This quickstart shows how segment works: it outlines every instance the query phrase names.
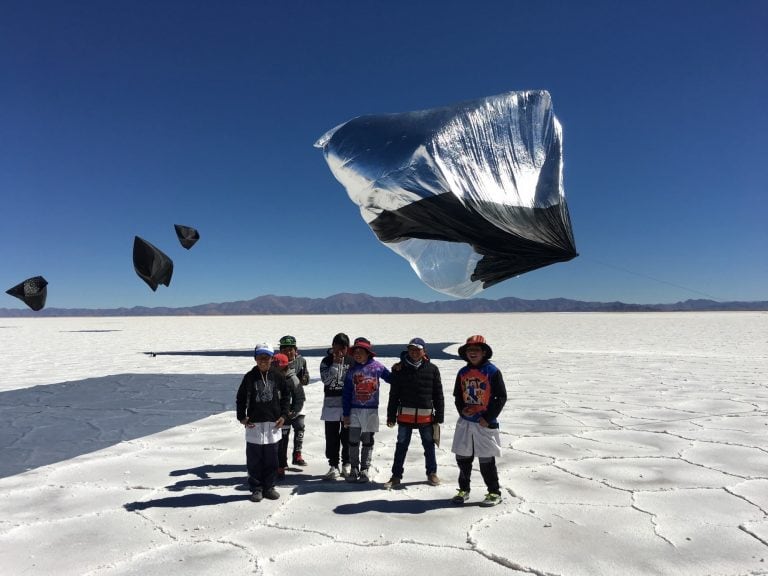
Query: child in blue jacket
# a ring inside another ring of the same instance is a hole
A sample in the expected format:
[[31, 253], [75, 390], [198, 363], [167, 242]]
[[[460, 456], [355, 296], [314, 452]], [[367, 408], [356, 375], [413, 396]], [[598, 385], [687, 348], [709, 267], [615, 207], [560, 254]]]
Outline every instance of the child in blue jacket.
[[462, 504], [468, 500], [470, 492], [470, 480], [474, 458], [478, 457], [480, 472], [488, 491], [480, 506], [493, 506], [501, 503], [501, 494], [495, 458], [501, 456], [501, 447], [498, 418], [507, 400], [507, 392], [501, 372], [490, 360], [493, 352], [482, 335], [473, 335], [458, 350], [459, 356], [468, 363], [457, 372], [454, 388], [454, 400], [459, 416], [455, 429], [452, 447], [459, 469], [459, 489], [452, 502]]
[[[351, 471], [346, 481], [364, 483], [370, 480], [369, 471], [373, 453], [374, 435], [379, 429], [378, 410], [381, 378], [390, 383], [391, 373], [384, 365], [374, 359], [375, 353], [369, 340], [361, 337], [356, 339], [350, 349], [354, 363], [346, 374], [342, 394], [343, 420], [344, 426], [349, 428], [349, 451]], [[360, 447], [362, 442], [362, 452]]]

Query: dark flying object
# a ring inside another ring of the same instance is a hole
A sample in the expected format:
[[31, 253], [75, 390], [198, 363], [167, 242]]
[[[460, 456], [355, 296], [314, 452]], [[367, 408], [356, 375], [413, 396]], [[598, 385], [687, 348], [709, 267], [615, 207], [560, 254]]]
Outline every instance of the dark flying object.
[[133, 260], [134, 268], [138, 276], [155, 292], [159, 284], [169, 286], [173, 272], [173, 262], [167, 255], [150, 243], [137, 236], [134, 238], [133, 255]]
[[175, 224], [174, 226], [178, 238], [182, 246], [186, 249], [190, 249], [200, 238], [199, 232], [195, 228], [177, 224]]
[[48, 282], [41, 276], [37, 276], [27, 279], [6, 291], [6, 293], [20, 299], [30, 308], [36, 312], [44, 308], [47, 296], [47, 288]]
[[423, 282], [439, 292], [466, 298], [506, 279], [577, 256], [563, 186], [563, 159], [561, 127], [553, 112], [548, 91], [525, 91], [508, 93], [424, 111], [357, 117], [327, 132], [317, 141], [334, 176], [344, 185], [351, 200], [359, 206], [363, 218], [380, 241], [407, 260]]

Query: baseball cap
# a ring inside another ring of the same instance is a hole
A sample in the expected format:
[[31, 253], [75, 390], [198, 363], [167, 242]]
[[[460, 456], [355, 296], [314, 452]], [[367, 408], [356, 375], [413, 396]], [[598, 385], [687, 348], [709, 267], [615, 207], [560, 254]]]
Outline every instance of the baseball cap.
[[426, 346], [425, 341], [422, 339], [417, 337], [411, 339], [408, 344], [408, 347], [415, 347], [420, 349], [424, 349]]
[[284, 354], [280, 353], [275, 353], [272, 358], [272, 363], [281, 368], [287, 367], [289, 365], [289, 361], [288, 357]]
[[272, 346], [268, 343], [264, 342], [259, 344], [255, 347], [254, 353], [254, 357], [264, 354], [271, 356], [273, 356], [274, 352]]

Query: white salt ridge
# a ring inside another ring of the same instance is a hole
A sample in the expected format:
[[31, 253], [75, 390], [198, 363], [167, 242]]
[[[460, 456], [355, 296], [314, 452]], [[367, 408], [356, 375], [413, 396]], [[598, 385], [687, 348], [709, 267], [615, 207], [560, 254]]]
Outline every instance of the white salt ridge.
[[[4, 574], [145, 575], [245, 574], [337, 576], [347, 574], [389, 575], [403, 571], [444, 576], [457, 573], [580, 575], [614, 574], [717, 575], [768, 574], [768, 326], [762, 313], [683, 313], [679, 314], [568, 314], [163, 318], [1, 319], [0, 335], [3, 357], [0, 373], [0, 565]], [[319, 412], [322, 396], [318, 370], [322, 352], [336, 331], [365, 336], [392, 355], [381, 358], [390, 365], [400, 344], [417, 335], [446, 347], [431, 351], [443, 375], [449, 408], [438, 458], [442, 486], [426, 485], [419, 439], [412, 440], [402, 490], [383, 491], [394, 453], [395, 431], [381, 427], [374, 456], [376, 484], [364, 486], [318, 480], [327, 467]], [[253, 365], [248, 355], [258, 340], [276, 340], [285, 333], [295, 334], [305, 350], [313, 381], [307, 388], [306, 468], [292, 470], [280, 486], [281, 500], [252, 503], [246, 497], [242, 430], [233, 419], [234, 393], [242, 374]], [[457, 471], [450, 446], [455, 419], [451, 399], [458, 344], [471, 334], [483, 333], [494, 348], [494, 360], [505, 375], [510, 398], [501, 418], [505, 453], [498, 463], [505, 501], [493, 509], [478, 507], [485, 489], [476, 468], [470, 504], [460, 509], [447, 502], [456, 490]], [[193, 354], [214, 349], [222, 355]]]

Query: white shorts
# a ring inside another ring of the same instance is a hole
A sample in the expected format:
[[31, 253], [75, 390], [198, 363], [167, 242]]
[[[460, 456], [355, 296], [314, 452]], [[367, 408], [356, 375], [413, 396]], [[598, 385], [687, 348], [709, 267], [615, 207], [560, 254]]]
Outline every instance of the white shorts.
[[361, 428], [362, 433], [371, 432], [379, 432], [379, 417], [377, 409], [362, 409], [352, 408], [350, 414], [350, 428]]
[[282, 435], [281, 428], [275, 427], [275, 422], [263, 422], [255, 424], [252, 428], [246, 427], [245, 432], [246, 442], [260, 445], [273, 444], [281, 441]]
[[478, 457], [501, 457], [500, 433], [498, 428], [492, 429], [483, 427], [478, 423], [467, 420], [463, 418], [459, 418], [455, 430], [451, 451], [458, 456], [469, 457], [473, 456]]

